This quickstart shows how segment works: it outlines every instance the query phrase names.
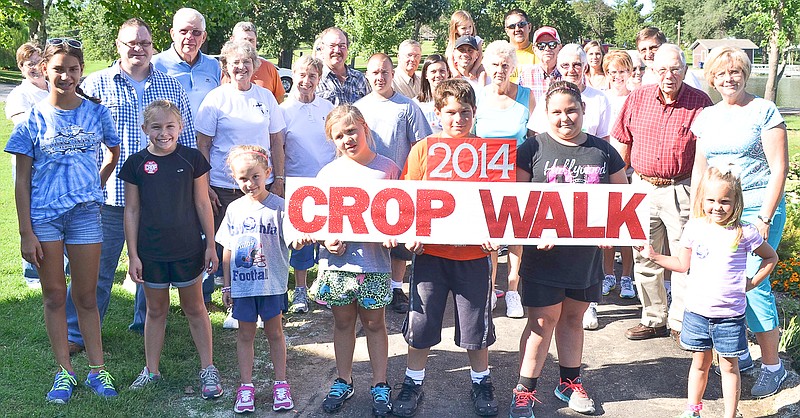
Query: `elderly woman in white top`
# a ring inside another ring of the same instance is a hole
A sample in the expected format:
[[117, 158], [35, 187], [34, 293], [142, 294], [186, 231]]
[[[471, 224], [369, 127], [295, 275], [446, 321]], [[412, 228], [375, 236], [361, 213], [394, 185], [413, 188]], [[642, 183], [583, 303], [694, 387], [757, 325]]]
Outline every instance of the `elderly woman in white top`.
[[[704, 74], [708, 84], [720, 93], [722, 100], [714, 106], [704, 109], [690, 128], [698, 138], [692, 180], [693, 189], [709, 165], [721, 167], [731, 164], [740, 167], [744, 204], [742, 220], [754, 224], [768, 243], [776, 250], [780, 242], [786, 218], [784, 188], [788, 172], [788, 156], [786, 126], [774, 103], [755, 96], [745, 90], [751, 69], [751, 64], [746, 54], [738, 48], [718, 47], [711, 51], [705, 63]], [[787, 373], [778, 356], [779, 334], [777, 309], [769, 278], [756, 288], [747, 292], [746, 322], [751, 331], [755, 333], [762, 355], [761, 374], [751, 390], [752, 396], [758, 398], [772, 395], [777, 392]], [[762, 260], [751, 253], [747, 261], [747, 276], [752, 276]], [[738, 360], [741, 371], [752, 367], [752, 360], [747, 353]]]
[[[325, 132], [325, 123], [327, 116], [334, 107], [331, 102], [315, 95], [316, 89], [323, 71], [323, 61], [305, 54], [295, 62], [292, 68], [293, 88], [287, 98], [281, 105], [286, 123], [285, 136], [285, 176], [290, 177], [316, 177], [320, 169], [335, 158], [336, 150], [333, 142], [327, 140]], [[292, 250], [290, 264], [295, 270], [295, 289], [290, 312], [308, 312], [307, 290], [306, 286], [307, 270], [315, 264], [315, 245], [309, 245], [300, 250]]]

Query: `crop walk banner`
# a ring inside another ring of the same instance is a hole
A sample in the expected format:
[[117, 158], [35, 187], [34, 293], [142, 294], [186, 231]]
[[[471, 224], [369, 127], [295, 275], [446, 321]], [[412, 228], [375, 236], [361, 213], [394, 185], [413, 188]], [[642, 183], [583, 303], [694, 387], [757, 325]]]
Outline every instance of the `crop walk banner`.
[[286, 184], [286, 211], [283, 228], [288, 242], [302, 233], [317, 239], [336, 238], [345, 241], [381, 242], [394, 237], [400, 242], [419, 241], [425, 243], [450, 244], [479, 244], [489, 240], [498, 244], [525, 244], [548, 243], [559, 245], [643, 245], [649, 239], [649, 201], [645, 193], [630, 185], [594, 184], [436, 181], [362, 180], [348, 182], [318, 178], [288, 178]]

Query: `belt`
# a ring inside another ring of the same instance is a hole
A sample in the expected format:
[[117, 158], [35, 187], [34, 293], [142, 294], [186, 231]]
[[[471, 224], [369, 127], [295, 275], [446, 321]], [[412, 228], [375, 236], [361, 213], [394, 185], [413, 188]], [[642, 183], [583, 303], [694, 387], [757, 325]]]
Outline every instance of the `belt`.
[[666, 178], [654, 177], [644, 175], [640, 173], [636, 172], [639, 177], [655, 186], [664, 186], [673, 185], [687, 179], [691, 178], [691, 172], [682, 174], [670, 179]]

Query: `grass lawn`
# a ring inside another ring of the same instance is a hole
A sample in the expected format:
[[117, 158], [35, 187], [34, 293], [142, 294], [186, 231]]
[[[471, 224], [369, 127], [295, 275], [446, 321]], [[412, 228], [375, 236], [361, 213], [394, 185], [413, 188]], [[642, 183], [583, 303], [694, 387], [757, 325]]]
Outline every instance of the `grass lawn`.
[[785, 119], [787, 127], [787, 133], [789, 145], [789, 154], [790, 158], [795, 155], [800, 154], [800, 115], [793, 115], [791, 116], [786, 116]]

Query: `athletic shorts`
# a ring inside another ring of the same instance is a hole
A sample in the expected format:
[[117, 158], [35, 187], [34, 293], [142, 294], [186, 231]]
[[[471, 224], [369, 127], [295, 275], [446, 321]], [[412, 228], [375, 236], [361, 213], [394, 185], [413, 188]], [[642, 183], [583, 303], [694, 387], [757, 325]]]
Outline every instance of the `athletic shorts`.
[[524, 281], [524, 285], [521, 289], [521, 297], [522, 305], [528, 307], [545, 307], [555, 305], [562, 302], [567, 298], [583, 302], [599, 302], [602, 290], [602, 282], [599, 282], [585, 289], [568, 289], [560, 287], [555, 287], [531, 281]]
[[142, 265], [142, 276], [145, 287], [156, 289], [167, 289], [171, 286], [178, 288], [189, 287], [199, 280], [204, 269], [204, 252], [199, 252], [194, 256], [182, 260], [166, 262], [141, 259]]
[[739, 356], [748, 351], [745, 320], [744, 315], [731, 318], [707, 318], [701, 315], [686, 310], [684, 313], [680, 338], [681, 346], [690, 351], [704, 351], [714, 349], [722, 357], [730, 358]]
[[411, 261], [414, 254], [406, 248], [404, 244], [399, 244], [395, 247], [391, 248], [390, 255], [392, 259], [397, 259], [405, 261]]
[[314, 266], [318, 261], [318, 244], [312, 244], [310, 245], [306, 245], [299, 250], [292, 249], [290, 254], [289, 265], [296, 270], [307, 270]]
[[449, 295], [453, 294], [455, 321], [455, 345], [470, 350], [478, 350], [486, 348], [494, 343], [496, 338], [491, 313], [491, 263], [488, 257], [465, 261], [448, 259], [424, 254], [414, 256], [410, 285], [410, 305], [408, 315], [403, 326], [404, 337], [411, 347], [421, 349], [432, 347], [440, 342], [445, 309]]
[[233, 298], [232, 309], [232, 317], [238, 321], [256, 323], [259, 316], [265, 322], [275, 317], [288, 308], [288, 293], [278, 295], [258, 296]]
[[361, 307], [372, 310], [384, 308], [392, 301], [392, 293], [390, 285], [391, 273], [361, 273], [333, 270], [325, 270], [317, 280], [319, 281], [318, 291], [315, 298], [324, 301], [330, 306], [345, 306], [355, 302]]
[[42, 242], [62, 241], [66, 244], [71, 245], [93, 244], [102, 243], [103, 237], [100, 209], [100, 204], [96, 202], [85, 202], [76, 205], [56, 218], [46, 222], [32, 222], [32, 229], [38, 240]]

